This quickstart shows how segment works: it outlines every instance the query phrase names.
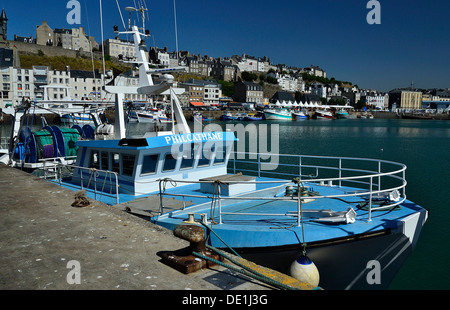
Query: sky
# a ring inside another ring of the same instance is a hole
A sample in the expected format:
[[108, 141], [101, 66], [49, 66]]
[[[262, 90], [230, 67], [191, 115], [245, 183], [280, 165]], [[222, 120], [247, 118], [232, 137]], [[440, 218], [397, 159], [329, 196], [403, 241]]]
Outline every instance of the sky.
[[[245, 54], [258, 57], [268, 56], [273, 63], [297, 67], [318, 66], [327, 72], [327, 77], [352, 82], [360, 87], [386, 91], [396, 88], [408, 88], [413, 83], [415, 88], [450, 88], [450, 0], [379, 0], [380, 8], [379, 12], [380, 24], [368, 24], [367, 16], [374, 12], [374, 6], [367, 7], [369, 0], [271, 0], [229, 0], [225, 1], [203, 0], [175, 0], [177, 32], [175, 30], [174, 0], [141, 0], [149, 8], [145, 27], [150, 30], [151, 37], [146, 40], [147, 46], [168, 47], [170, 51], [176, 50], [176, 32], [179, 50], [187, 50], [191, 53], [223, 58]], [[113, 26], [118, 25], [120, 30], [124, 29], [118, 5], [127, 24], [129, 14], [123, 8], [135, 5], [139, 0], [101, 0], [102, 16], [100, 12], [100, 0], [79, 0], [81, 24], [68, 24], [67, 17], [73, 7], [66, 8], [70, 0], [0, 0], [0, 6], [5, 10], [8, 20], [8, 39], [13, 40], [15, 34], [22, 36], [36, 36], [35, 28], [45, 20], [52, 29], [84, 27], [86, 33], [101, 42], [101, 16], [103, 21], [103, 39], [114, 38]]]

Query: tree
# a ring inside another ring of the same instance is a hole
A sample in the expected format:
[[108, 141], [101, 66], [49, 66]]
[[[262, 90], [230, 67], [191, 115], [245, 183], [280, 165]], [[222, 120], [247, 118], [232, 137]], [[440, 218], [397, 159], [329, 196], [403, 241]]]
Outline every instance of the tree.
[[258, 77], [255, 73], [247, 72], [248, 71], [243, 71], [241, 74], [241, 76], [244, 81], [248, 81], [251, 82], [257, 79]]

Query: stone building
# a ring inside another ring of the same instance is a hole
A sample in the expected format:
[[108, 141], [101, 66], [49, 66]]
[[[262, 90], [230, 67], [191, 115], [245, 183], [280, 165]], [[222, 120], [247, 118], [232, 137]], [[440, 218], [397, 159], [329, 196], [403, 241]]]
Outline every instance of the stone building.
[[37, 45], [41, 45], [54, 46], [54, 32], [52, 28], [48, 25], [46, 21], [43, 21], [41, 25], [36, 27], [36, 43]]
[[4, 8], [0, 16], [0, 39], [7, 40], [7, 22], [8, 20]]
[[264, 102], [263, 87], [260, 85], [252, 82], [240, 81], [235, 84], [235, 91], [233, 97], [234, 100], [238, 102], [247, 102], [263, 104]]
[[389, 92], [389, 109], [404, 109], [408, 110], [421, 109], [423, 108], [422, 100], [422, 92], [418, 91], [415, 91], [411, 89], [396, 89]]

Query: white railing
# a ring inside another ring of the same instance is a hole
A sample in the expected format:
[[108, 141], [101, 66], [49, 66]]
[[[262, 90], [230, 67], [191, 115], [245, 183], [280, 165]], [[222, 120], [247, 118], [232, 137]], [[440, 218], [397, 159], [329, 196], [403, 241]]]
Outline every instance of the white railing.
[[[160, 179], [160, 213], [164, 213], [162, 196], [176, 196], [184, 198], [202, 198], [216, 202], [219, 216], [219, 224], [223, 223], [222, 215], [226, 215], [285, 216], [297, 216], [297, 225], [300, 225], [302, 209], [302, 203], [307, 199], [322, 199], [326, 198], [333, 199], [342, 199], [346, 197], [368, 197], [368, 221], [371, 221], [372, 211], [383, 209], [392, 208], [402, 203], [406, 200], [405, 188], [407, 183], [405, 179], [406, 166], [400, 163], [382, 160], [342, 157], [294, 155], [276, 155], [280, 158], [287, 158], [299, 164], [285, 163], [270, 163], [261, 161], [261, 157], [274, 154], [267, 154], [245, 153], [257, 157], [253, 161], [246, 159], [242, 160], [230, 159], [229, 168], [233, 173], [240, 172], [247, 172], [259, 177], [270, 175], [271, 180], [265, 179], [258, 181], [201, 181], [193, 181], [166, 179]], [[339, 187], [347, 186], [355, 190], [341, 194], [308, 196], [270, 197], [263, 197], [248, 193], [235, 196], [221, 196], [220, 183], [235, 184], [260, 184], [265, 183], [280, 184], [279, 187], [293, 183], [301, 188], [305, 184], [311, 184], [327, 186], [331, 185]], [[264, 200], [268, 201], [283, 200], [297, 200], [297, 209], [295, 213], [278, 214], [268, 213], [264, 214], [258, 213], [235, 213], [222, 211], [222, 204], [227, 200]], [[166, 182], [179, 183], [215, 183], [215, 195], [170, 194], [163, 190]], [[398, 197], [379, 207], [373, 207], [373, 198], [386, 197], [393, 193], [398, 193]], [[276, 170], [265, 170], [261, 168], [277, 165]], [[307, 160], [321, 161], [317, 164], [304, 163]], [[252, 165], [257, 165], [255, 170], [247, 169]], [[336, 165], [330, 166], [327, 162], [334, 161]], [[336, 175], [324, 177], [322, 175], [331, 173]], [[244, 164], [243, 168], [238, 168], [237, 163]], [[283, 171], [294, 169], [295, 173]], [[362, 187], [354, 188], [355, 183]], [[314, 173], [304, 174], [307, 170]], [[375, 169], [371, 168], [366, 164], [372, 165]], [[273, 175], [279, 176], [273, 180]], [[355, 163], [362, 165], [355, 167]], [[389, 166], [389, 169], [384, 166]]]
[[[42, 167], [43, 173], [42, 177], [46, 179], [50, 178], [60, 185], [63, 185], [70, 188], [78, 189], [93, 193], [94, 199], [100, 201], [102, 196], [108, 197], [115, 201], [116, 204], [119, 204], [119, 184], [118, 173], [112, 171], [89, 168], [74, 165], [65, 163], [51, 161], [47, 158], [46, 163]], [[62, 180], [66, 178], [71, 178], [67, 183]], [[75, 174], [72, 172], [77, 168], [79, 173]]]

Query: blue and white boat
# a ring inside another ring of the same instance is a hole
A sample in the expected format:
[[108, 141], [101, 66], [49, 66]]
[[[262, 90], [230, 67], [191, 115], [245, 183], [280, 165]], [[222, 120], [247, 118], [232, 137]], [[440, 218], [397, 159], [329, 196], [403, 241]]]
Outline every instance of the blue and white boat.
[[266, 120], [292, 120], [292, 113], [287, 110], [288, 109], [280, 108], [276, 108], [272, 109], [265, 109], [264, 112], [264, 116]]
[[226, 111], [221, 117], [221, 120], [226, 121], [233, 120], [237, 120], [237, 117], [233, 115], [230, 111]]
[[302, 120], [306, 120], [307, 119], [307, 115], [302, 111], [293, 111], [292, 113], [293, 119], [298, 121]]
[[345, 119], [349, 118], [349, 114], [348, 111], [347, 111], [343, 109], [339, 109], [336, 113], [336, 117], [339, 119]]
[[[70, 177], [56, 176], [57, 181], [68, 186], [81, 186], [90, 196], [121, 208], [143, 214], [154, 223], [172, 230], [187, 223], [203, 227], [208, 245], [227, 251], [232, 251], [253, 262], [287, 273], [299, 257], [307, 256], [316, 265], [320, 275], [320, 287], [327, 289], [379, 289], [387, 287], [416, 244], [422, 227], [427, 219], [427, 210], [406, 199], [405, 165], [385, 160], [320, 156], [249, 153], [232, 152], [233, 145], [240, 142], [231, 131], [191, 132], [182, 112], [180, 104], [168, 81], [154, 86], [142, 52], [136, 44], [140, 75], [145, 85], [135, 90], [151, 95], [159, 93], [163, 89], [170, 89], [172, 109], [177, 122], [170, 131], [148, 133], [142, 136], [132, 137], [125, 134], [123, 110], [123, 97], [131, 91], [127, 87], [107, 86], [106, 90], [116, 95], [115, 139], [100, 141], [80, 140], [76, 143], [77, 151], [76, 164], [65, 166], [74, 172]], [[135, 42], [140, 42], [140, 33], [135, 25], [132, 29]]]

